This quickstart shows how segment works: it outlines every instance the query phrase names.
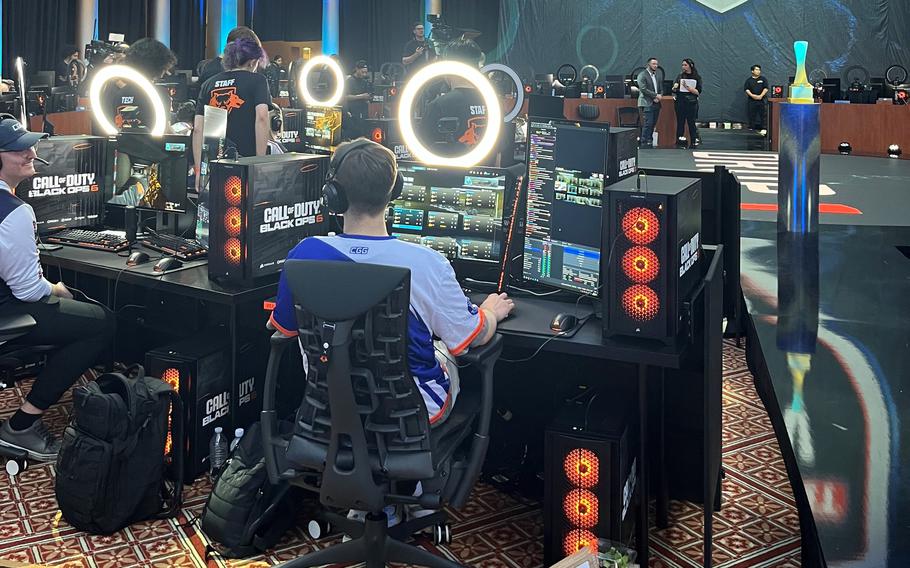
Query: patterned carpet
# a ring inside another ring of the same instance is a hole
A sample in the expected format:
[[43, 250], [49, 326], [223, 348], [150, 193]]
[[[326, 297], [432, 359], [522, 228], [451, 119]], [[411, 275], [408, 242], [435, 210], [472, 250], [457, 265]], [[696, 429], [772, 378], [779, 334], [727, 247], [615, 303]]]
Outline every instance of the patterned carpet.
[[[337, 543], [338, 535], [313, 543], [300, 528], [289, 532], [278, 546], [266, 556], [240, 562], [204, 558], [206, 538], [189, 522], [200, 513], [210, 486], [204, 479], [187, 488], [183, 512], [177, 520], [139, 523], [109, 537], [95, 537], [77, 531], [60, 518], [53, 491], [54, 467], [47, 465], [31, 468], [13, 480], [0, 477], [0, 559], [20, 562], [101, 568], [139, 566], [265, 566], [292, 559], [310, 550]], [[777, 443], [746, 368], [743, 351], [727, 343], [724, 353], [724, 463], [728, 474], [723, 482], [723, 509], [715, 515], [714, 564], [720, 567], [799, 567], [799, 522]], [[437, 548], [423, 538], [420, 545], [466, 564], [483, 568], [532, 568], [542, 566], [542, 520], [539, 503], [503, 493], [487, 485], [478, 485], [465, 508], [452, 514], [454, 541], [450, 546]], [[651, 567], [698, 567], [702, 555], [700, 507], [684, 502], [670, 502], [671, 528], [651, 531]], [[27, 383], [0, 393], [0, 417], [8, 417], [20, 402]], [[69, 395], [49, 412], [48, 423], [59, 433], [68, 419]]]

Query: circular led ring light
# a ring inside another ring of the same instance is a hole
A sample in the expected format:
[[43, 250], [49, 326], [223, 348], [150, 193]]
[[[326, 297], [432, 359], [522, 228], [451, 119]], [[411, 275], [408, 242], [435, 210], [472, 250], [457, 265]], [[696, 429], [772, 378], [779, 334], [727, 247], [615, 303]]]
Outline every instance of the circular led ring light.
[[585, 71], [589, 69], [594, 71], [594, 75], [592, 79], [590, 77], [591, 83], [596, 83], [599, 77], [599, 72], [598, 68], [593, 65], [589, 64], [581, 68], [579, 75], [583, 78], [585, 78]]
[[[471, 167], [482, 161], [494, 147], [501, 129], [502, 115], [499, 100], [491, 83], [477, 68], [456, 61], [441, 61], [429, 65], [418, 71], [406, 84], [402, 91], [399, 106], [399, 126], [404, 142], [416, 159], [427, 165], [458, 167]], [[448, 157], [436, 155], [422, 144], [415, 132], [412, 117], [412, 107], [421, 88], [430, 81], [446, 75], [455, 75], [467, 80], [480, 92], [487, 110], [487, 127], [479, 143], [470, 151], [460, 156]]]
[[499, 71], [506, 74], [512, 79], [516, 86], [517, 96], [514, 108], [502, 118], [504, 123], [510, 122], [520, 113], [524, 103], [524, 86], [518, 74], [511, 68], [505, 65], [497, 63], [493, 63], [485, 66], [479, 71], [485, 75], [487, 75], [492, 72]]
[[99, 69], [91, 83], [90, 90], [90, 101], [93, 113], [103, 131], [107, 135], [116, 135], [118, 130], [105, 115], [101, 100], [101, 91], [105, 84], [113, 79], [122, 79], [133, 83], [140, 87], [151, 101], [155, 116], [154, 125], [151, 130], [151, 136], [164, 136], [167, 125], [167, 115], [163, 101], [152, 83], [134, 68], [123, 65], [110, 65]]
[[[557, 80], [565, 86], [569, 86], [575, 83], [578, 78], [578, 71], [576, 67], [571, 64], [567, 63], [560, 66], [557, 70], [555, 76], [556, 80]], [[572, 72], [571, 78], [567, 78], [565, 82], [561, 76], [561, 73], [564, 69]]]
[[[308, 60], [301, 71], [298, 81], [298, 90], [302, 95], [306, 103], [312, 106], [319, 107], [333, 107], [338, 105], [344, 94], [344, 73], [339, 63], [334, 59], [326, 55], [318, 55]], [[331, 97], [323, 101], [315, 99], [309, 91], [307, 84], [307, 80], [309, 73], [318, 65], [326, 65], [333, 73], [336, 80], [336, 87], [335, 91]]]

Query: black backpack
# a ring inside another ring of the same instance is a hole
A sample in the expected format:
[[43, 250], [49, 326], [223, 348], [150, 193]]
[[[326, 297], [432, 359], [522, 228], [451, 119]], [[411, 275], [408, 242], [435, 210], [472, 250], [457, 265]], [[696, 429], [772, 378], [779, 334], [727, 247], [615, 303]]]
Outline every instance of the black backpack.
[[[246, 431], [223, 468], [207, 500], [201, 519], [201, 529], [210, 540], [219, 545], [217, 553], [226, 558], [243, 558], [258, 554], [273, 547], [288, 529], [296, 523], [295, 499], [288, 484], [272, 485], [269, 481], [265, 465], [260, 425], [257, 421]], [[215, 550], [210, 547], [206, 555]]]
[[[94, 534], [109, 534], [137, 521], [173, 517], [181, 505], [183, 478], [183, 411], [178, 394], [165, 382], [144, 375], [143, 367], [137, 365], [127, 370], [129, 376], [119, 373], [105, 373], [94, 382], [74, 389], [74, 417], [64, 433], [56, 467], [56, 496], [63, 517], [77, 529]], [[173, 469], [176, 480], [173, 491], [169, 492], [164, 484], [165, 450], [169, 421], [169, 411], [172, 411]]]

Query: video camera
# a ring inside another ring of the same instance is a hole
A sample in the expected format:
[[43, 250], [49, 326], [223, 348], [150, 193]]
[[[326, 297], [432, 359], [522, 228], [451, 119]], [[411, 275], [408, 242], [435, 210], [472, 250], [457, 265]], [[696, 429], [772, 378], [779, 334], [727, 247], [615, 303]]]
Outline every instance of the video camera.
[[102, 65], [108, 56], [124, 54], [129, 47], [122, 43], [106, 42], [98, 40], [93, 40], [84, 46], [84, 57], [91, 67]]
[[430, 34], [427, 39], [428, 47], [441, 57], [446, 46], [460, 34], [457, 29], [447, 24], [439, 14], [428, 14], [427, 19], [432, 25]]

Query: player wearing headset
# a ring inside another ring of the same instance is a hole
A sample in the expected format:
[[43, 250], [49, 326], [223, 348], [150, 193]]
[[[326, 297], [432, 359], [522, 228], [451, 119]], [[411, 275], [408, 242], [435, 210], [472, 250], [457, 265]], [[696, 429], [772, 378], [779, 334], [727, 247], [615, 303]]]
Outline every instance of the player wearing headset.
[[7, 316], [29, 314], [38, 324], [31, 332], [14, 341], [24, 345], [53, 345], [59, 349], [49, 358], [33, 384], [24, 404], [0, 428], [0, 444], [26, 450], [32, 460], [54, 461], [60, 448], [60, 441], [52, 435], [42, 420], [42, 414], [64, 394], [86, 370], [101, 360], [112, 340], [113, 320], [105, 310], [96, 304], [74, 300], [72, 294], [61, 281], [52, 285], [43, 275], [36, 243], [36, 220], [32, 208], [15, 195], [16, 186], [35, 175], [34, 161], [37, 157], [34, 145], [47, 134], [29, 132], [11, 115], [0, 115], [0, 314]]
[[[465, 297], [451, 265], [443, 255], [427, 247], [398, 240], [387, 233], [385, 216], [388, 204], [400, 195], [403, 183], [392, 152], [379, 144], [362, 138], [339, 145], [332, 159], [324, 190], [327, 206], [336, 213], [345, 213], [345, 233], [337, 236], [311, 237], [303, 240], [289, 253], [288, 259], [330, 260], [367, 263], [409, 268], [411, 272], [411, 317], [409, 327], [409, 363], [414, 380], [420, 387], [431, 425], [436, 427], [450, 414], [458, 393], [458, 372], [451, 358], [464, 354], [469, 348], [485, 344], [493, 337], [498, 323], [507, 317], [514, 307], [513, 301], [504, 294], [492, 294], [478, 307]], [[282, 273], [275, 307], [269, 320], [271, 326], [288, 336], [296, 336], [298, 328], [292, 295]], [[434, 345], [433, 336], [441, 338]]]

